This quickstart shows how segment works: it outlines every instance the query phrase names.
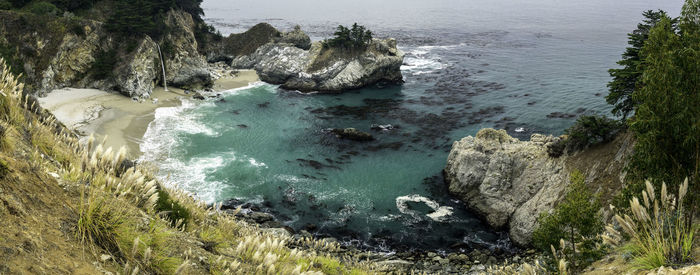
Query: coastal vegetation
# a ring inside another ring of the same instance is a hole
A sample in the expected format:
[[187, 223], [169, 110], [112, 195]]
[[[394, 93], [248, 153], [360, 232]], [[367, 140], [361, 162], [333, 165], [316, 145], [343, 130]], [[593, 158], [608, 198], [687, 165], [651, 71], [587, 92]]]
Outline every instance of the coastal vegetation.
[[[650, 269], [666, 266], [679, 266], [695, 261], [690, 257], [700, 225], [694, 224], [700, 199], [698, 192], [700, 185], [700, 95], [697, 91], [700, 51], [700, 1], [687, 0], [679, 18], [670, 18], [663, 10], [643, 12], [644, 19], [628, 37], [629, 46], [618, 63], [622, 68], [609, 70], [613, 79], [608, 85], [610, 92], [605, 99], [613, 106], [612, 113], [620, 117], [620, 121], [598, 116], [582, 116], [566, 132], [566, 138], [547, 147], [549, 155], [555, 157], [611, 140], [626, 127], [636, 137], [634, 152], [627, 166], [626, 185], [614, 201], [617, 208], [610, 207], [617, 212], [612, 223], [606, 226], [606, 233], [601, 235], [603, 218], [598, 215], [599, 200], [587, 190], [582, 176], [576, 172], [572, 174], [568, 193], [555, 208], [552, 214], [542, 214], [538, 220], [539, 226], [533, 234], [533, 244], [545, 254], [551, 252], [548, 268], [566, 272], [576, 272], [602, 255], [601, 236], [608, 245], [618, 246], [632, 257], [633, 268]], [[679, 190], [676, 197], [667, 190]], [[578, 255], [575, 243], [581, 251]]]
[[[137, 274], [141, 272], [152, 274], [248, 274], [257, 273], [308, 274], [320, 272], [331, 274], [362, 274], [370, 272], [372, 267], [349, 255], [338, 256], [339, 244], [306, 238], [296, 239], [283, 234], [264, 231], [257, 227], [237, 220], [231, 215], [209, 206], [185, 193], [165, 187], [145, 168], [129, 162], [124, 148], [114, 151], [91, 137], [84, 145], [50, 114], [37, 105], [33, 97], [23, 92], [23, 86], [0, 58], [0, 181], [3, 191], [0, 195], [0, 217], [9, 224], [0, 231], [0, 240], [15, 239], [14, 225], [30, 222], [36, 225], [21, 231], [34, 232], [40, 228], [63, 228], [65, 233], [59, 231], [41, 232], [42, 239], [29, 239], [24, 242], [31, 246], [57, 247], [71, 242], [84, 249], [82, 253], [68, 249], [57, 254], [70, 258], [76, 265], [87, 261], [89, 267], [113, 272]], [[57, 264], [53, 261], [32, 264], [32, 260], [44, 257], [25, 255], [27, 257], [13, 257], [0, 266], [10, 273], [16, 268], [20, 272], [24, 266]], [[44, 249], [29, 249], [27, 253], [44, 253]], [[29, 195], [34, 199], [28, 201], [15, 199]], [[53, 206], [58, 195], [61, 206]], [[28, 203], [37, 204], [30, 207], [22, 206]], [[50, 220], [43, 211], [50, 211]]]
[[[533, 243], [543, 254], [554, 253], [548, 257], [550, 269], [559, 269], [558, 256], [555, 247], [560, 247], [561, 258], [569, 262], [568, 268], [575, 272], [581, 270], [604, 255], [604, 251], [600, 235], [603, 231], [603, 221], [598, 212], [601, 207], [600, 200], [587, 189], [584, 176], [580, 171], [574, 171], [571, 175], [569, 188], [565, 197], [555, 208], [553, 213], [542, 213], [538, 219], [539, 227], [533, 232]], [[567, 270], [558, 270], [562, 273]]]
[[[677, 196], [668, 191], [666, 184], [662, 182], [661, 191], [657, 196], [654, 186], [648, 181], [645, 182], [645, 189], [642, 193], [642, 202], [635, 196], [630, 202], [630, 208], [615, 215], [614, 219], [619, 227], [608, 225], [606, 229], [607, 235], [603, 235], [605, 242], [612, 245], [621, 246], [622, 250], [633, 255], [633, 263], [636, 268], [647, 269], [692, 263], [693, 259], [690, 256], [697, 233], [700, 228], [700, 224], [692, 224], [692, 218], [684, 205], [684, 201], [687, 197], [689, 185], [687, 178], [679, 186]], [[625, 239], [629, 239], [628, 243], [621, 243]]]
[[[55, 16], [84, 17], [106, 22], [105, 28], [109, 31], [124, 38], [131, 38], [149, 34], [156, 41], [169, 31], [164, 22], [166, 13], [172, 9], [181, 10], [190, 14], [198, 25], [199, 37], [202, 41], [206, 40], [205, 34], [215, 34], [213, 29], [202, 21], [203, 11], [200, 5], [203, 0], [84, 0], [74, 1], [62, 0], [32, 1], [16, 0], [10, 1], [0, 0], [0, 10], [13, 10], [30, 12], [38, 15]], [[99, 13], [90, 10], [98, 6]], [[100, 17], [107, 16], [104, 18], [95, 18], [95, 16]]]
[[548, 153], [551, 157], [558, 157], [565, 153], [573, 153], [584, 149], [594, 145], [610, 142], [624, 129], [624, 123], [604, 116], [592, 115], [594, 116], [580, 116], [572, 126], [565, 130], [566, 138], [561, 139], [557, 142], [550, 144], [547, 149]]
[[334, 37], [323, 42], [324, 47], [336, 48], [351, 51], [355, 51], [364, 50], [371, 42], [373, 33], [363, 26], [354, 23], [350, 29], [340, 24], [334, 33]]
[[[700, 23], [696, 19], [700, 14], [696, 1], [688, 0], [683, 8], [677, 30], [674, 26], [674, 20], [665, 17], [650, 31], [648, 39], [641, 51], [645, 59], [642, 77], [643, 86], [632, 93], [632, 98], [637, 104], [634, 117], [630, 119], [628, 123], [637, 140], [635, 152], [630, 165], [630, 178], [634, 183], [627, 191], [638, 194], [643, 187], [642, 179], [649, 177], [657, 190], [663, 182], [668, 183], [671, 189], [677, 189], [684, 178], [689, 177], [689, 190], [698, 190], [700, 186], [700, 113], [697, 108], [700, 104], [700, 94], [697, 89], [700, 77], [697, 73], [700, 65], [696, 62], [700, 57]], [[687, 202], [691, 213], [695, 212], [698, 206], [698, 192], [691, 192]]]
[[[632, 98], [632, 93], [642, 86], [642, 76], [644, 60], [641, 50], [648, 38], [650, 30], [663, 18], [669, 18], [665, 11], [659, 10], [658, 11], [648, 10], [643, 13], [644, 20], [637, 25], [637, 29], [628, 34], [628, 44], [630, 45], [622, 55], [622, 59], [616, 63], [623, 68], [610, 69], [609, 72], [613, 80], [608, 83], [609, 93], [606, 97], [607, 103], [613, 105], [612, 114], [622, 116], [622, 120], [624, 120], [633, 113], [634, 109], [637, 105]], [[677, 20], [672, 18], [672, 24], [675, 28]]]

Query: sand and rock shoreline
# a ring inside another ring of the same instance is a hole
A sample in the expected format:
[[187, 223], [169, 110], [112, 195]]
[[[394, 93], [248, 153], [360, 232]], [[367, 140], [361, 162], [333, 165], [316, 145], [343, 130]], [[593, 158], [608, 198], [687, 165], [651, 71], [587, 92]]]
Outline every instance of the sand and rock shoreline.
[[[82, 136], [93, 134], [99, 139], [107, 137], [105, 144], [109, 147], [118, 148], [126, 145], [132, 157], [140, 155], [140, 143], [150, 123], [154, 119], [155, 109], [163, 107], [171, 107], [180, 105], [182, 98], [192, 97], [195, 93], [176, 88], [169, 88], [166, 92], [161, 86], [153, 90], [150, 99], [145, 99], [138, 102], [121, 94], [95, 89], [86, 89], [66, 88], [54, 90], [38, 100], [41, 106], [52, 113], [70, 129]], [[234, 75], [227, 75], [217, 79], [212, 87], [213, 91], [224, 91], [243, 87], [260, 80], [254, 70], [242, 70]]]

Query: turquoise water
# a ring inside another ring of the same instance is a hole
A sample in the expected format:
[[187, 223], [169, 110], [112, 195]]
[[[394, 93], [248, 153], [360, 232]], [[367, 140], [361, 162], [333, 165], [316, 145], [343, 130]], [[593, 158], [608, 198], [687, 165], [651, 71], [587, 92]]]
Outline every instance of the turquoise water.
[[[299, 23], [315, 39], [328, 37], [337, 23], [350, 24], [355, 21], [368, 26], [379, 36], [396, 37], [406, 56], [402, 69], [406, 83], [402, 86], [370, 87], [338, 95], [304, 94], [261, 83], [242, 89], [224, 92], [224, 100], [184, 101], [183, 106], [158, 109], [142, 143], [143, 160], [157, 162], [163, 179], [179, 186], [210, 203], [231, 199], [252, 203], [295, 229], [314, 228], [313, 233], [384, 250], [400, 248], [509, 247], [505, 236], [486, 227], [464, 208], [463, 204], [448, 195], [441, 174], [452, 142], [486, 127], [502, 128], [518, 138], [526, 139], [533, 133], [560, 134], [580, 114], [607, 114], [610, 108], [604, 101], [609, 68], [613, 67], [626, 46], [626, 33], [635, 28], [643, 10], [661, 8], [678, 15], [682, 1], [520, 1], [403, 1], [389, 0], [371, 4], [363, 0], [349, 6], [330, 1], [222, 1], [206, 0], [204, 4], [207, 20], [225, 33], [241, 31], [262, 20], [284, 29]], [[376, 141], [361, 143], [340, 140], [327, 133], [327, 129], [353, 127], [374, 134]], [[433, 211], [429, 206], [446, 210], [444, 217], [427, 216]], [[393, 130], [371, 130], [372, 125], [393, 125]], [[402, 204], [403, 199], [425, 201]]]

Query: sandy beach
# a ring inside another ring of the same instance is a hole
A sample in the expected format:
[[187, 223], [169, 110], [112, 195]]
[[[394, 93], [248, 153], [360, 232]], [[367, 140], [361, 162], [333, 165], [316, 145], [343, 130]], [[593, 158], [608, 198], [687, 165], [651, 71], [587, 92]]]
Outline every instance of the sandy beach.
[[[45, 97], [39, 98], [40, 105], [54, 114], [57, 118], [69, 128], [84, 136], [94, 135], [99, 141], [106, 136], [106, 146], [116, 148], [126, 145], [131, 156], [135, 157], [141, 154], [139, 146], [142, 138], [154, 117], [155, 109], [162, 107], [171, 107], [181, 104], [181, 98], [194, 96], [193, 92], [186, 95], [184, 90], [169, 87], [167, 92], [161, 87], [156, 87], [153, 91], [150, 99], [137, 102], [121, 94], [94, 89], [85, 89], [67, 88], [54, 90]], [[216, 80], [213, 87], [214, 91], [223, 91], [247, 86], [251, 83], [259, 81], [257, 74], [251, 70], [242, 70], [235, 76], [226, 76]]]

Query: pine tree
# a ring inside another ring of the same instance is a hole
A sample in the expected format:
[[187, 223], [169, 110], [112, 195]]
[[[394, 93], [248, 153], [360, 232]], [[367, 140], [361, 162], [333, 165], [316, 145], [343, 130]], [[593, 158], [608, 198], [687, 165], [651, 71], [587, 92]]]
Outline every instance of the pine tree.
[[631, 165], [633, 173], [639, 183], [636, 189], [628, 190], [627, 194], [641, 190], [641, 181], [646, 178], [651, 178], [658, 189], [663, 181], [671, 185], [670, 189], [678, 189], [677, 183], [682, 182], [688, 175], [690, 179], [690, 195], [688, 199], [691, 205], [696, 205], [698, 200], [700, 161], [700, 62], [700, 21], [700, 9], [697, 0], [688, 0], [684, 6], [678, 31], [676, 31], [672, 19], [664, 18], [650, 31], [648, 39], [641, 52], [645, 56], [644, 69], [642, 77], [643, 87], [632, 94], [632, 99], [639, 104], [636, 109], [635, 118], [630, 121], [630, 128], [635, 134], [637, 141]]
[[[641, 87], [641, 77], [643, 70], [643, 64], [644, 58], [640, 53], [645, 42], [648, 38], [649, 32], [662, 18], [668, 18], [667, 14], [661, 10], [656, 11], [648, 10], [643, 13], [644, 18], [643, 22], [638, 24], [636, 30], [628, 34], [628, 44], [630, 45], [622, 55], [622, 59], [616, 63], [623, 67], [619, 69], [610, 69], [609, 74], [613, 79], [608, 83], [609, 93], [606, 97], [607, 104], [615, 105], [611, 113], [617, 116], [621, 116], [624, 121], [632, 111], [636, 105], [631, 96], [633, 92]], [[673, 24], [675, 27], [675, 19]]]

